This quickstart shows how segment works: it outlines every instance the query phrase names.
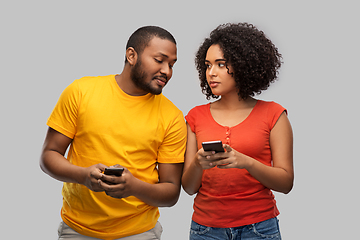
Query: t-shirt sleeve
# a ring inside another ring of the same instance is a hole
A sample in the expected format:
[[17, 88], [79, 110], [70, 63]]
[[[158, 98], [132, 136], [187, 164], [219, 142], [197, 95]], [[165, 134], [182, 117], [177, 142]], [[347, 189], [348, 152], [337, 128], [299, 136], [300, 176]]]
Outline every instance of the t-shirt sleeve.
[[159, 150], [158, 161], [160, 163], [180, 163], [184, 162], [184, 156], [185, 152], [186, 144], [187, 133], [186, 126], [182, 112], [179, 113], [174, 120], [171, 125]]
[[268, 113], [268, 117], [270, 126], [269, 126], [271, 130], [275, 125], [282, 113], [285, 112], [287, 115], [287, 111], [284, 107], [277, 103], [273, 102], [272, 101], [270, 105], [269, 103]]
[[196, 112], [194, 107], [193, 109], [191, 109], [187, 115], [185, 117], [186, 121], [190, 127], [192, 132], [195, 132], [195, 116]]
[[77, 82], [75, 81], [66, 88], [62, 93], [56, 105], [47, 121], [47, 125], [57, 131], [72, 139], [74, 138], [76, 131], [76, 125], [78, 112], [79, 94], [79, 90]]

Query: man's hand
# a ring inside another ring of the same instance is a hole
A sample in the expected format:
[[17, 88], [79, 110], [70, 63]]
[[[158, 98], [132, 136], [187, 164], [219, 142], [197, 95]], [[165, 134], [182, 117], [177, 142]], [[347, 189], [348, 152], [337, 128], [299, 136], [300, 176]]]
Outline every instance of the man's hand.
[[[159, 163], [158, 167], [159, 171], [159, 182], [154, 184], [145, 182], [135, 177], [125, 166], [121, 177], [104, 175], [98, 180], [99, 186], [103, 189], [108, 196], [121, 199], [130, 196], [136, 197], [149, 205], [159, 207], [168, 207], [172, 206], [177, 202], [180, 192], [180, 180], [183, 164], [179, 163], [175, 164], [171, 164]], [[117, 165], [113, 167], [121, 167], [123, 166]]]
[[[106, 192], [107, 195], [115, 198], [119, 198], [119, 199], [134, 195], [134, 189], [136, 189], [136, 183], [138, 180], [131, 173], [127, 168], [124, 168], [124, 172], [123, 170], [122, 176], [108, 175], [102, 174], [102, 176], [98, 179], [96, 183], [99, 188]], [[116, 167], [121, 167], [123, 166], [117, 165], [113, 166]]]
[[105, 190], [100, 186], [98, 182], [100, 178], [105, 175], [101, 173], [105, 170], [105, 169], [107, 166], [103, 164], [97, 164], [83, 169], [83, 180], [81, 184], [85, 185], [87, 188], [95, 192], [100, 192]]

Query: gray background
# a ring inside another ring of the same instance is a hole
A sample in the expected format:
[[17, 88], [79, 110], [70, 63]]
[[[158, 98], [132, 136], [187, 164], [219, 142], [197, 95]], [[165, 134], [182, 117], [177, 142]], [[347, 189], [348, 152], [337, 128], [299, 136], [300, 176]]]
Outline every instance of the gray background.
[[[355, 235], [359, 212], [358, 176], [359, 122], [358, 92], [359, 68], [359, 16], [356, 1], [154, 1], [66, 1], [1, 1], [0, 8], [1, 42], [0, 46], [1, 74], [0, 100], [1, 108], [1, 165], [3, 179], [1, 186], [1, 235], [5, 235], [7, 239], [56, 239], [61, 207], [61, 183], [42, 173], [38, 165], [38, 161], [47, 127], [46, 122], [62, 90], [75, 79], [85, 76], [94, 76], [120, 73], [123, 67], [125, 44], [130, 34], [139, 27], [145, 25], [159, 25], [171, 31], [178, 42], [178, 61], [175, 66], [173, 77], [163, 93], [186, 114], [194, 106], [207, 102], [200, 90], [193, 59], [198, 46], [217, 24], [228, 22], [251, 22], [266, 33], [278, 47], [283, 56], [284, 63], [278, 81], [257, 98], [277, 101], [287, 108], [294, 132], [295, 186], [289, 195], [275, 194], [281, 213], [279, 217], [283, 239], [348, 239]], [[193, 198], [182, 191], [179, 201], [173, 208], [162, 208], [160, 220], [164, 228], [163, 239], [187, 240], [192, 210]]]

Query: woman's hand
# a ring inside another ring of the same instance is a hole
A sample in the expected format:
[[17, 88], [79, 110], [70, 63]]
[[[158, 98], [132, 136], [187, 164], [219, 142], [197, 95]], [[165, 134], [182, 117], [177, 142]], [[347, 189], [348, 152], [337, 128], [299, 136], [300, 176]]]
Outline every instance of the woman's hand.
[[212, 168], [216, 166], [215, 162], [221, 159], [215, 152], [216, 151], [204, 151], [204, 149], [202, 148], [200, 149], [199, 149], [195, 156], [195, 164], [203, 169], [208, 169]]
[[216, 166], [216, 167], [225, 169], [226, 168], [237, 168], [241, 169], [246, 168], [249, 164], [249, 157], [233, 149], [228, 145], [227, 144], [223, 144], [223, 146], [225, 150], [225, 152], [220, 153], [216, 153], [213, 151], [205, 151], [202, 149], [199, 150], [197, 154], [196, 161], [203, 169], [208, 169]]

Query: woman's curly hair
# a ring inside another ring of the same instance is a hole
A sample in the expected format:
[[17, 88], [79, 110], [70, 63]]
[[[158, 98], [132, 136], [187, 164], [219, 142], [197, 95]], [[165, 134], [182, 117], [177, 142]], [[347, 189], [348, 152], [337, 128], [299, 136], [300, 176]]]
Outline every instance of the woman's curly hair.
[[230, 73], [234, 77], [238, 91], [239, 99], [246, 99], [251, 96], [258, 94], [267, 89], [277, 78], [278, 70], [281, 65], [281, 55], [275, 45], [266, 37], [264, 33], [251, 24], [245, 23], [227, 23], [219, 26], [210, 33], [210, 37], [206, 38], [196, 53], [195, 64], [199, 74], [202, 92], [206, 95], [206, 99], [215, 98], [220, 97], [213, 94], [206, 80], [206, 69], [205, 60], [208, 49], [211, 45], [218, 44], [222, 50], [226, 64], [231, 66], [234, 72]]

